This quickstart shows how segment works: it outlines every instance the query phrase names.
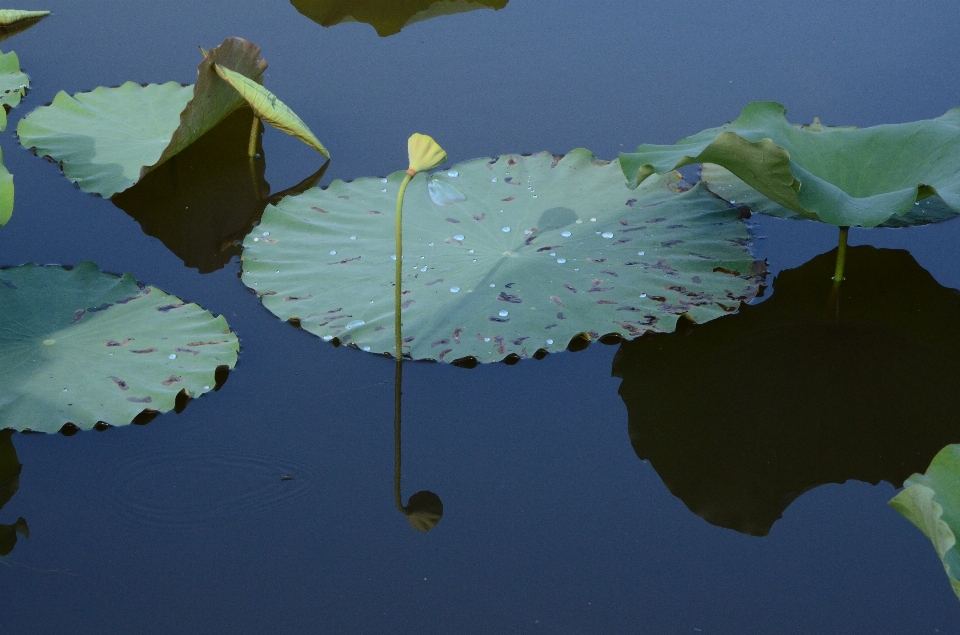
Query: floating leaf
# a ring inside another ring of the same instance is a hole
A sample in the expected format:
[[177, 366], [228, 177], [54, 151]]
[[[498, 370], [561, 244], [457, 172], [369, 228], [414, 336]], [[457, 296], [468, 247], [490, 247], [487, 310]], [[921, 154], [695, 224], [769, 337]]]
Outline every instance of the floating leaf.
[[[748, 233], [737, 212], [699, 186], [683, 193], [676, 191], [676, 176], [653, 179], [636, 193], [625, 189], [618, 163], [599, 162], [587, 150], [576, 150], [561, 158], [546, 153], [473, 160], [434, 175], [418, 174], [411, 182], [404, 201], [403, 333], [411, 358], [450, 361], [471, 356], [482, 362], [534, 355], [538, 350], [559, 351], [578, 333], [635, 335], [673, 329], [680, 313], [703, 322], [733, 311], [757, 292], [756, 264], [747, 251]], [[406, 172], [397, 172], [386, 179], [364, 178], [348, 183], [336, 181], [325, 190], [315, 189], [267, 208], [260, 226], [244, 242], [243, 281], [259, 294], [268, 310], [328, 340], [337, 339], [377, 353], [394, 352], [394, 214], [397, 192]], [[455, 185], [465, 200], [441, 206], [432, 201], [427, 185], [434, 179]]]
[[848, 248], [846, 280], [836, 292], [831, 279], [836, 251], [823, 254], [796, 269], [781, 272], [773, 283], [773, 297], [761, 303], [742, 307], [739, 314], [694, 327], [681, 334], [651, 335], [623, 344], [614, 361], [613, 374], [623, 379], [619, 392], [628, 410], [630, 440], [639, 458], [649, 460], [670, 491], [707, 522], [752, 535], [765, 535], [794, 498], [819, 485], [855, 479], [875, 484], [883, 480], [899, 487], [911, 473], [923, 469], [944, 445], [960, 441], [960, 398], [954, 386], [960, 373], [960, 334], [955, 327], [960, 318], [960, 293], [937, 283], [906, 251], [861, 246]]
[[22, 11], [0, 10], [0, 16], [5, 12], [9, 14], [31, 14], [20, 18], [17, 21], [5, 23], [0, 22], [0, 42], [6, 41], [5, 40], [34, 26], [50, 13], [49, 11]]
[[50, 14], [50, 11], [38, 11], [16, 10], [4, 9], [0, 11], [0, 26], [11, 26], [20, 22], [40, 19]]
[[[861, 129], [824, 127], [817, 120], [811, 126], [793, 126], [785, 120], [785, 109], [775, 102], [756, 102], [746, 106], [737, 121], [690, 136], [671, 146], [641, 145], [634, 154], [621, 154], [621, 162], [631, 187], [649, 176], [694, 163], [711, 163], [720, 165], [773, 203], [762, 204], [742, 192], [743, 187], [716, 173], [709, 176], [716, 191], [740, 204], [741, 200], [757, 211], [784, 216], [793, 214], [839, 226], [901, 226], [913, 223], [925, 223], [960, 214], [960, 183], [955, 176], [960, 168], [960, 108], [956, 108], [935, 119]], [[939, 198], [928, 204], [929, 211], [917, 210], [915, 205], [932, 195]]]
[[34, 148], [38, 155], [51, 157], [59, 162], [67, 178], [78, 184], [81, 189], [109, 197], [130, 187], [148, 173], [196, 141], [245, 102], [231, 86], [219, 78], [213, 68], [216, 63], [259, 81], [267, 64], [259, 57], [260, 48], [240, 38], [228, 38], [218, 47], [208, 52], [198, 67], [197, 85], [185, 87], [175, 83], [141, 86], [130, 81], [117, 88], [99, 88], [72, 96], [60, 91], [51, 105], [38, 108], [19, 122], [18, 134], [24, 147]]
[[14, 191], [13, 176], [6, 168], [3, 163], [2, 151], [0, 151], [0, 226], [5, 225], [9, 220], [12, 214], [14, 203]]
[[387, 2], [380, 0], [291, 0], [291, 4], [302, 14], [323, 26], [327, 27], [344, 22], [362, 22], [372, 25], [381, 37], [395, 34], [408, 25], [440, 16], [488, 8], [498, 10], [507, 6], [508, 0], [394, 0]]
[[954, 593], [960, 598], [960, 552], [957, 548], [956, 534], [960, 529], [960, 445], [947, 445], [935, 456], [925, 474], [913, 474], [905, 483], [905, 489], [890, 501], [890, 505], [914, 524], [930, 539], [944, 567]]
[[315, 149], [326, 158], [330, 158], [329, 153], [323, 145], [309, 129], [296, 113], [269, 91], [256, 82], [216, 63], [214, 67], [219, 76], [237, 90], [237, 91], [259, 117], [276, 128], [301, 140]]
[[71, 270], [53, 266], [26, 265], [0, 271], [0, 377], [0, 428], [54, 432], [69, 422], [84, 430], [100, 422], [116, 425], [126, 424], [143, 411], [164, 412], [174, 408], [179, 396], [193, 398], [216, 388], [216, 370], [235, 366], [239, 342], [223, 319], [152, 287], [140, 287], [128, 273], [120, 277], [101, 273], [93, 263], [83, 262]]
[[6, 54], [0, 53], [0, 107], [0, 131], [5, 130], [7, 123], [7, 112], [18, 105], [29, 87], [29, 78], [21, 71], [16, 53], [12, 52]]

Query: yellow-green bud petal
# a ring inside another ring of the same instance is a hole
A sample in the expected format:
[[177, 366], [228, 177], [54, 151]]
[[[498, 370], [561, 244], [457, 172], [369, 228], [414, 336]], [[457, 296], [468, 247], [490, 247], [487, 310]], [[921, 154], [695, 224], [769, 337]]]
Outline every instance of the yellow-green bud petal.
[[447, 157], [446, 153], [432, 137], [418, 133], [414, 133], [408, 140], [408, 151], [410, 166], [407, 170], [408, 174], [414, 175], [418, 172], [434, 168], [446, 161]]

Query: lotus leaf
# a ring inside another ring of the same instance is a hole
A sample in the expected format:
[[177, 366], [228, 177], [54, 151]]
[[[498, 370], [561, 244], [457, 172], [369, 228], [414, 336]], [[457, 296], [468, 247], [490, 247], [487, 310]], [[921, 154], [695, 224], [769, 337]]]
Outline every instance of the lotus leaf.
[[32, 27], [45, 17], [51, 13], [48, 11], [31, 11], [9, 10], [0, 10], [0, 43], [11, 37]]
[[87, 430], [99, 422], [116, 425], [126, 424], [143, 411], [162, 412], [175, 408], [178, 396], [195, 397], [214, 389], [217, 368], [235, 366], [239, 343], [223, 319], [152, 287], [142, 287], [128, 274], [118, 277], [100, 272], [94, 264], [86, 261], [69, 270], [60, 267], [29, 265], [0, 270], [0, 392], [0, 428], [55, 432], [68, 423]]
[[905, 489], [890, 501], [890, 505], [918, 527], [931, 541], [943, 565], [955, 594], [960, 598], [960, 552], [957, 548], [956, 534], [960, 529], [960, 445], [947, 445], [935, 456], [925, 474], [913, 474], [905, 483]]
[[[737, 212], [699, 186], [678, 193], [678, 174], [653, 179], [635, 193], [624, 188], [619, 163], [598, 162], [590, 152], [580, 149], [558, 158], [547, 153], [472, 160], [433, 175], [420, 173], [411, 181], [404, 202], [403, 334], [411, 358], [453, 361], [471, 357], [482, 362], [563, 349], [576, 334], [637, 336], [650, 331], [671, 331], [681, 313], [703, 322], [733, 311], [757, 293], [759, 268], [747, 250], [749, 235]], [[334, 181], [326, 190], [314, 189], [267, 208], [260, 226], [244, 240], [243, 281], [259, 294], [268, 310], [320, 336], [381, 354], [394, 352], [394, 210], [398, 189], [406, 173], [399, 171], [384, 179], [364, 178], [351, 182]]]
[[11, 26], [17, 23], [30, 20], [36, 20], [45, 17], [51, 13], [48, 11], [38, 11], [16, 10], [4, 9], [0, 11], [0, 26]]
[[329, 153], [301, 119], [285, 104], [269, 91], [257, 83], [242, 75], [215, 63], [214, 68], [218, 75], [238, 92], [260, 118], [280, 130], [301, 140], [315, 149], [326, 158], [330, 158]]
[[19, 122], [18, 134], [23, 145], [59, 162], [67, 178], [77, 183], [82, 190], [109, 197], [130, 187], [150, 172], [190, 145], [246, 102], [229, 84], [219, 78], [213, 67], [218, 64], [259, 82], [267, 63], [259, 58], [260, 48], [240, 38], [228, 38], [218, 47], [208, 52], [198, 67], [198, 79], [195, 85], [185, 87], [173, 82], [143, 86], [130, 81], [117, 88], [99, 87], [90, 92], [70, 96], [60, 91], [51, 105], [38, 108]]
[[[839, 226], [900, 226], [915, 222], [932, 222], [960, 212], [960, 108], [954, 108], [936, 119], [859, 129], [826, 127], [816, 121], [810, 126], [793, 126], [786, 121], [784, 107], [774, 102], [755, 102], [745, 107], [738, 119], [721, 127], [705, 130], [672, 146], [641, 145], [636, 153], [620, 155], [625, 175], [632, 188], [649, 176], [696, 163], [713, 163], [723, 167], [775, 204], [757, 204], [756, 196], [744, 198], [740, 191], [729, 198], [753, 201], [756, 211], [785, 215], [784, 207], [799, 216]], [[917, 204], [932, 195], [940, 199], [930, 203], [930, 211], [916, 210]], [[722, 180], [713, 182], [720, 192], [726, 183]]]
[[7, 121], [7, 112], [18, 105], [29, 87], [29, 79], [21, 70], [16, 52], [0, 53], [0, 131], [6, 130]]
[[448, 15], [486, 8], [497, 10], [504, 8], [510, 0], [307, 0], [290, 0], [298, 12], [323, 26], [327, 27], [344, 22], [362, 22], [372, 25], [381, 37], [395, 34], [408, 25], [443, 15]]
[[[960, 441], [960, 398], [954, 386], [960, 373], [960, 335], [954, 327], [960, 317], [960, 292], [942, 286], [905, 251], [860, 246], [849, 248], [846, 282], [835, 292], [830, 278], [836, 251], [825, 253], [796, 269], [782, 271], [773, 283], [773, 297], [761, 303], [743, 307], [737, 315], [694, 327], [681, 334], [655, 334], [622, 344], [613, 363], [613, 374], [623, 378], [619, 391], [629, 415], [629, 437], [638, 457], [649, 461], [669, 490], [698, 515], [713, 524], [753, 535], [766, 535], [794, 499], [816, 486], [855, 479], [875, 484], [885, 480], [898, 488], [911, 473], [923, 469], [944, 445]], [[750, 405], [744, 408], [745, 391]]]
[[14, 203], [14, 192], [13, 175], [4, 167], [3, 162], [2, 151], [0, 151], [0, 226], [5, 225], [9, 220], [12, 214]]

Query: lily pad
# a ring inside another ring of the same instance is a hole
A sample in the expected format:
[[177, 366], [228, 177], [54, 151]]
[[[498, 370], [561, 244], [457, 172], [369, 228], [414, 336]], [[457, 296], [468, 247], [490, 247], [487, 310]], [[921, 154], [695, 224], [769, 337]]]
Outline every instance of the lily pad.
[[[632, 187], [654, 173], [661, 173], [695, 163], [713, 163], [725, 168], [774, 204], [759, 204], [757, 196], [744, 194], [743, 187], [722, 174], [708, 175], [717, 191], [760, 212], [784, 216], [795, 215], [839, 226], [897, 226], [933, 222], [960, 214], [960, 183], [955, 176], [960, 168], [960, 108], [954, 108], [936, 119], [858, 129], [823, 126], [818, 120], [806, 127], [788, 124], [783, 106], [773, 102], [755, 102], [745, 107], [738, 119], [721, 127], [709, 129], [682, 140], [673, 146], [641, 145], [636, 153], [620, 155], [626, 178]], [[916, 204], [931, 196], [938, 197], [921, 210]]]
[[94, 264], [86, 261], [71, 269], [31, 264], [0, 270], [0, 355], [0, 428], [54, 433], [70, 422], [82, 430], [92, 428], [99, 422], [123, 426], [143, 412], [164, 412], [175, 408], [178, 397], [193, 398], [216, 388], [216, 370], [235, 366], [239, 344], [223, 317], [215, 317], [196, 305], [186, 303], [155, 288], [140, 286], [128, 273], [120, 277], [100, 272]]
[[4, 167], [3, 162], [2, 151], [0, 151], [0, 226], [6, 225], [12, 215], [14, 203], [14, 192], [13, 175]]
[[[748, 254], [749, 233], [736, 211], [701, 187], [679, 192], [679, 174], [653, 179], [635, 193], [624, 188], [619, 163], [597, 161], [589, 151], [580, 149], [558, 158], [547, 153], [472, 160], [429, 176], [420, 172], [410, 183], [404, 201], [403, 334], [407, 352], [413, 359], [498, 361], [512, 355], [524, 358], [541, 351], [561, 351], [577, 334], [635, 336], [648, 332], [672, 331], [681, 313], [701, 323], [733, 311], [756, 294], [763, 267]], [[243, 281], [260, 296], [270, 312], [322, 337], [387, 355], [394, 351], [394, 209], [404, 171], [384, 179], [364, 178], [348, 183], [336, 180], [326, 189], [314, 189], [266, 209], [260, 226], [244, 240]]]
[[875, 484], [885, 480], [898, 488], [911, 473], [924, 469], [945, 444], [960, 442], [960, 399], [955, 386], [960, 370], [960, 334], [954, 326], [960, 318], [960, 292], [940, 285], [907, 251], [858, 246], [848, 249], [846, 279], [836, 291], [831, 280], [836, 250], [820, 255], [798, 268], [779, 273], [770, 300], [743, 307], [737, 315], [687, 329], [683, 334], [653, 335], [622, 344], [613, 363], [613, 374], [623, 379], [619, 392], [628, 411], [630, 440], [638, 457], [649, 461], [669, 490], [697, 514], [712, 524], [753, 535], [765, 535], [796, 498], [816, 486], [854, 479]]
[[0, 53], [0, 107], [0, 131], [6, 130], [7, 112], [18, 105], [30, 86], [29, 79], [20, 69], [18, 57], [15, 52], [5, 53]]
[[946, 447], [936, 455], [925, 473], [912, 475], [905, 483], [905, 489], [890, 501], [890, 505], [918, 527], [931, 541], [944, 567], [954, 593], [960, 598], [960, 552], [957, 547], [956, 535], [960, 528], [960, 445], [953, 444]]
[[240, 253], [240, 242], [251, 230], [269, 203], [278, 201], [285, 195], [302, 192], [317, 185], [328, 163], [301, 184], [273, 195], [265, 178], [265, 160], [262, 147], [258, 144], [255, 158], [247, 155], [253, 112], [245, 106], [232, 114], [196, 142], [148, 174], [135, 185], [111, 199], [114, 204], [125, 211], [139, 223], [146, 234], [156, 237], [188, 266], [205, 273], [218, 270]]
[[510, 0], [394, 0], [387, 2], [380, 0], [291, 0], [291, 4], [302, 14], [321, 25], [327, 27], [345, 22], [361, 22], [372, 25], [382, 38], [395, 34], [408, 25], [443, 15], [447, 15], [488, 8], [496, 10], [504, 8]]
[[17, 124], [21, 144], [59, 162], [66, 177], [85, 191], [110, 197], [129, 188], [150, 172], [189, 146], [238, 108], [246, 103], [237, 91], [219, 77], [212, 66], [219, 64], [258, 82], [267, 64], [259, 57], [260, 47], [239, 38], [228, 38], [218, 47], [208, 52], [199, 66], [197, 85], [182, 86], [174, 82], [142, 86], [130, 81], [117, 88], [99, 87], [90, 92], [71, 96], [61, 91], [50, 105], [36, 109]]

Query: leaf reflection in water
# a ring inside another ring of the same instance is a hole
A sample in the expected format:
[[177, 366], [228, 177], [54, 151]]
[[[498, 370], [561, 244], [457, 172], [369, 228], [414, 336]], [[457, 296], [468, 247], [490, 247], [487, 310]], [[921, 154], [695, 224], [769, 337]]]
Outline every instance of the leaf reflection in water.
[[740, 313], [671, 335], [651, 335], [623, 344], [614, 361], [613, 374], [624, 379], [619, 390], [628, 410], [630, 439], [639, 458], [649, 460], [671, 492], [707, 522], [757, 536], [765, 535], [794, 499], [818, 485], [855, 479], [876, 484], [883, 479], [898, 488], [914, 472], [923, 471], [937, 452], [947, 444], [960, 441], [960, 424], [955, 379], [960, 373], [960, 336], [955, 327], [960, 317], [960, 292], [940, 286], [907, 252], [862, 246], [849, 249], [846, 281], [831, 302], [834, 251], [819, 256], [799, 268], [782, 272], [775, 281], [773, 297], [761, 304], [743, 307]]

